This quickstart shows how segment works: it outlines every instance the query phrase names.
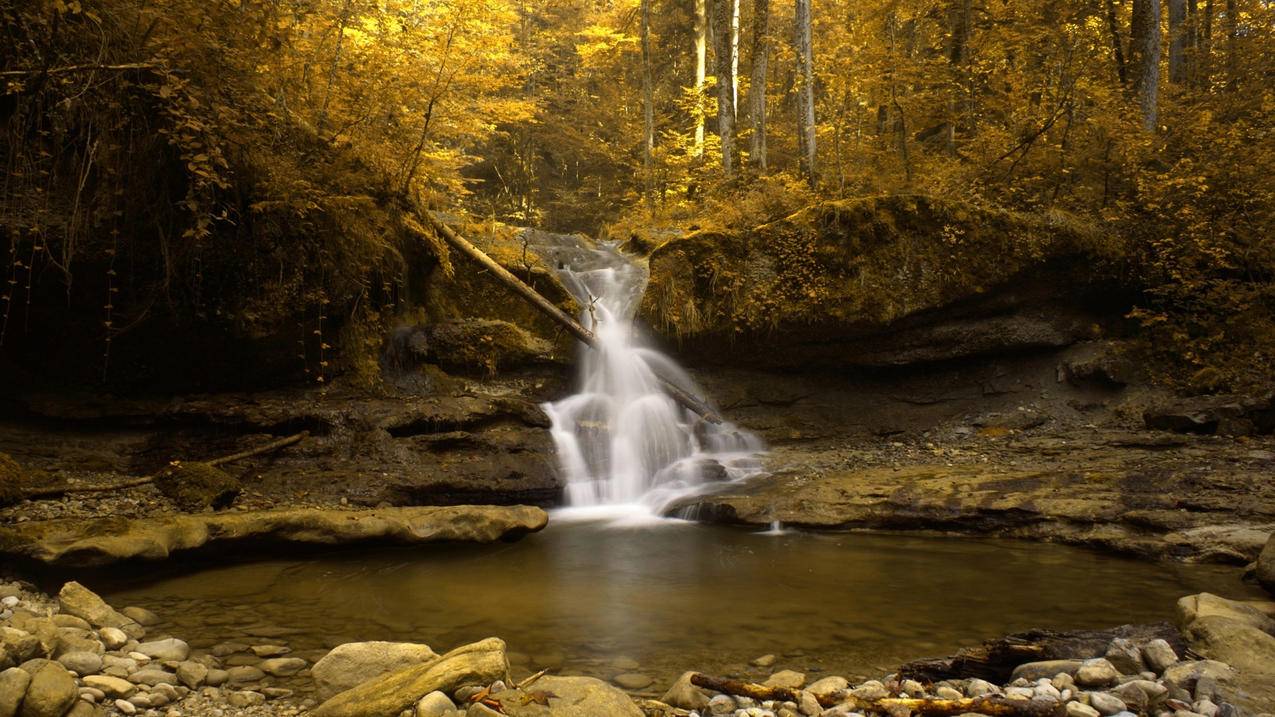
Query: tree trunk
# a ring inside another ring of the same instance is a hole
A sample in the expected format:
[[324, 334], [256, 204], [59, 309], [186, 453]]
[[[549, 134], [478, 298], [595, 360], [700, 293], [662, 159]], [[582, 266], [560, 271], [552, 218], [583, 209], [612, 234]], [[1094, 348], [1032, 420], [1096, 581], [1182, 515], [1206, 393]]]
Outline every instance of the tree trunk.
[[643, 174], [645, 199], [649, 210], [654, 210], [653, 164], [654, 132], [653, 89], [651, 66], [650, 27], [650, 8], [651, 0], [641, 0], [640, 22], [643, 98]]
[[740, 34], [740, 0], [732, 0], [731, 20], [730, 31], [731, 43], [730, 47], [731, 61], [732, 107], [736, 113], [735, 119], [738, 120], [739, 95], [738, 91], [739, 83], [739, 56]]
[[1238, 35], [1238, 12], [1236, 0], [1226, 0], [1226, 6], [1227, 58], [1226, 56], [1228, 78], [1227, 83], [1228, 88], [1232, 89], [1236, 88], [1238, 77], [1238, 57], [1237, 53]]
[[723, 173], [729, 177], [733, 172], [734, 136], [734, 123], [735, 113], [733, 99], [733, 77], [731, 69], [731, 52], [732, 34], [730, 30], [732, 0], [714, 0], [714, 18], [715, 62], [717, 89], [717, 109], [718, 131], [720, 139]]
[[1130, 63], [1134, 72], [1133, 89], [1141, 111], [1144, 128], [1154, 131], [1158, 120], [1158, 97], [1160, 46], [1160, 0], [1134, 0], [1131, 30]]
[[766, 102], [767, 68], [769, 49], [768, 22], [769, 16], [769, 0], [754, 0], [753, 34], [751, 78], [749, 92], [749, 112], [752, 128], [750, 158], [753, 165], [760, 170], [767, 169], [766, 123]]
[[1188, 39], [1186, 0], [1168, 0], [1169, 50], [1169, 81], [1174, 84], [1185, 84], [1188, 76], [1186, 55]]
[[952, 73], [952, 80], [949, 99], [949, 114], [945, 137], [945, 147], [949, 155], [956, 156], [955, 138], [957, 129], [961, 92], [961, 74], [967, 51], [970, 29], [971, 0], [955, 0], [952, 9], [952, 42], [949, 57]]
[[695, 157], [702, 156], [703, 152], [705, 125], [703, 112], [701, 108], [706, 77], [707, 43], [707, 13], [706, 0], [695, 0], [695, 39], [696, 61], [695, 89], [696, 105], [694, 148]]
[[810, 0], [795, 0], [794, 47], [798, 65], [798, 97], [797, 116], [798, 138], [801, 171], [813, 187], [817, 177], [816, 151], [816, 128], [814, 96], [813, 52], [811, 26], [812, 22]]
[[1114, 61], [1119, 81], [1122, 86], [1127, 87], [1128, 83], [1127, 67], [1124, 55], [1123, 42], [1120, 30], [1120, 25], [1115, 6], [1113, 0], [1105, 0], [1106, 18], [1113, 49]]

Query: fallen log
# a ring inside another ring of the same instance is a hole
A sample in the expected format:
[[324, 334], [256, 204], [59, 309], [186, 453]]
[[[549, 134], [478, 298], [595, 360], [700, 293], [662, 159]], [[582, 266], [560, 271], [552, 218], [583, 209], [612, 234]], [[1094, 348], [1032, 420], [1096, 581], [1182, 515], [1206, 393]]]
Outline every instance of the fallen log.
[[[859, 699], [845, 689], [832, 692], [812, 695], [823, 708], [846, 704], [853, 710], [889, 714], [903, 714], [910, 713], [927, 717], [949, 717], [966, 713], [974, 713], [998, 717], [1053, 717], [1061, 713], [1064, 708], [1061, 702], [1008, 699], [998, 695], [982, 697], [951, 699], [890, 697], [872, 700]], [[800, 703], [802, 690], [752, 683], [695, 673], [689, 679], [693, 685], [728, 694], [748, 697], [760, 701], [770, 700]]]
[[[491, 272], [505, 286], [523, 298], [582, 342], [596, 350], [599, 346], [596, 336], [530, 286], [503, 267], [484, 252], [437, 219], [430, 211], [422, 210], [423, 214], [435, 232], [450, 245]], [[657, 376], [665, 392], [679, 404], [713, 424], [721, 423], [721, 417], [702, 400], [696, 397], [664, 378]]]
[[[118, 482], [82, 485], [64, 485], [23, 492], [22, 498], [30, 500], [59, 497], [68, 494], [103, 492], [131, 488], [153, 483], [171, 468], [167, 466], [162, 470], [153, 474]], [[299, 442], [309, 436], [309, 431], [303, 431], [275, 440], [258, 447], [220, 457], [204, 462], [208, 466], [216, 466], [244, 459], [283, 448]]]

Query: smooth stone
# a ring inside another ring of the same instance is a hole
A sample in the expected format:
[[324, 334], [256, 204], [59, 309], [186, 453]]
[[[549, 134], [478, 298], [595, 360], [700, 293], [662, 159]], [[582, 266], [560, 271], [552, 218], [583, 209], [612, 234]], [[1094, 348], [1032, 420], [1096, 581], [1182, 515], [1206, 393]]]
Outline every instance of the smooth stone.
[[105, 654], [105, 648], [94, 631], [75, 628], [59, 628], [56, 648], [53, 652], [56, 657], [65, 654], [75, 652], [88, 652], [100, 655]]
[[235, 666], [227, 670], [228, 676], [228, 681], [232, 684], [240, 684], [254, 682], [261, 680], [265, 675], [264, 671], [256, 667], [250, 666]]
[[105, 654], [102, 658], [104, 668], [118, 668], [123, 670], [128, 674], [137, 671], [140, 667], [139, 663], [134, 659], [110, 654]]
[[293, 689], [277, 687], [263, 687], [258, 690], [268, 699], [281, 699], [291, 697], [294, 693]]
[[12, 667], [0, 672], [0, 717], [14, 717], [31, 681], [31, 675], [26, 671], [16, 667]]
[[182, 661], [187, 659], [190, 654], [190, 647], [185, 641], [175, 638], [168, 638], [160, 640], [140, 643], [135, 651], [140, 653], [154, 660], [169, 660]]
[[232, 691], [226, 698], [227, 702], [232, 706], [240, 708], [244, 708], [257, 705], [264, 704], [265, 700], [265, 695], [261, 693], [253, 691]]
[[342, 644], [333, 649], [312, 667], [311, 672], [319, 697], [323, 699], [390, 672], [424, 663], [439, 657], [428, 645], [418, 643], [371, 641]]
[[250, 648], [253, 654], [261, 658], [281, 657], [291, 652], [291, 648], [283, 645], [255, 645]]
[[757, 667], [767, 668], [775, 664], [777, 657], [773, 654], [767, 654], [751, 660], [750, 664]]
[[1024, 663], [1015, 668], [1011, 675], [1011, 681], [1022, 679], [1030, 682], [1040, 678], [1052, 678], [1061, 673], [1073, 675], [1078, 671], [1082, 664], [1082, 660], [1066, 659]]
[[1085, 660], [1076, 671], [1075, 676], [1076, 684], [1083, 687], [1104, 687], [1115, 683], [1121, 675], [1118, 669], [1105, 658], [1095, 658], [1089, 660]]
[[160, 624], [161, 620], [159, 616], [153, 612], [144, 608], [133, 606], [121, 608], [120, 613], [145, 627], [150, 627]]
[[415, 705], [415, 717], [446, 717], [449, 712], [454, 712], [457, 708], [454, 702], [444, 693], [440, 691], [433, 691], [422, 697]]
[[25, 630], [7, 626], [0, 626], [0, 664], [7, 660], [11, 665], [19, 664], [34, 657], [44, 651], [44, 646], [40, 638]]
[[829, 676], [817, 680], [806, 687], [806, 690], [816, 695], [829, 695], [848, 688], [849, 682], [844, 677], [836, 676]]
[[102, 691], [105, 696], [115, 698], [127, 698], [134, 694], [138, 689], [136, 685], [126, 680], [106, 675], [91, 675], [83, 678], [83, 682], [86, 686]]
[[792, 670], [782, 670], [769, 676], [764, 684], [770, 687], [779, 687], [791, 689], [799, 689], [805, 684], [806, 680], [805, 674]]
[[72, 672], [81, 677], [97, 673], [103, 668], [103, 656], [90, 652], [70, 652], [57, 657], [57, 661]]
[[57, 598], [61, 612], [80, 618], [96, 628], [113, 627], [120, 629], [131, 637], [140, 639], [145, 633], [143, 626], [136, 621], [117, 611], [109, 605], [98, 595], [77, 582], [71, 581], [62, 586]]
[[736, 708], [736, 703], [734, 699], [727, 695], [718, 695], [713, 697], [709, 700], [708, 709], [711, 715], [721, 715], [730, 714], [734, 712]]
[[101, 712], [95, 703], [94, 703], [82, 699], [75, 702], [64, 717], [93, 717]]
[[1235, 671], [1227, 664], [1211, 660], [1202, 660], [1198, 661], [1182, 661], [1168, 667], [1163, 673], [1162, 680], [1166, 686], [1189, 690], [1193, 688], [1201, 677], [1209, 676], [1219, 682], [1229, 683], [1235, 678]]
[[587, 677], [567, 677], [545, 676], [528, 689], [549, 696], [550, 709], [547, 711], [542, 707], [533, 703], [526, 705], [526, 693], [516, 690], [508, 690], [493, 694], [493, 699], [501, 703], [504, 713], [510, 717], [539, 717], [550, 715], [557, 717], [643, 717], [643, 712], [626, 693], [598, 679]]
[[62, 717], [78, 698], [78, 689], [74, 677], [61, 665], [55, 662], [44, 660], [31, 671], [31, 679], [22, 702], [17, 711], [17, 717]]
[[1220, 709], [1219, 706], [1210, 700], [1205, 699], [1197, 702], [1194, 706], [1194, 711], [1206, 717], [1216, 717]]
[[630, 672], [635, 671], [640, 667], [640, 663], [635, 659], [624, 656], [614, 658], [609, 665], [614, 669], [624, 672]]
[[970, 697], [979, 697], [1000, 693], [1000, 688], [987, 681], [977, 678], [972, 678], [967, 683], [965, 689], [966, 695]]
[[1107, 693], [1101, 692], [1091, 692], [1089, 695], [1089, 705], [1103, 715], [1111, 716], [1127, 710], [1127, 704], [1117, 697]]
[[1122, 675], [1137, 675], [1145, 669], [1144, 659], [1139, 648], [1126, 638], [1114, 638], [1106, 650], [1105, 657]]
[[95, 703], [104, 700], [106, 696], [102, 690], [91, 687], [82, 687], [80, 690], [80, 695], [82, 699], [86, 699], [90, 698]]
[[685, 671], [659, 700], [671, 706], [687, 710], [701, 710], [707, 707], [709, 702], [709, 697], [703, 690], [691, 683], [690, 679], [695, 671]]
[[[1143, 680], [1136, 680], [1121, 684], [1107, 691], [1125, 703], [1126, 707], [1132, 707], [1139, 711], [1145, 709], [1151, 700], [1151, 696], [1140, 684]], [[1168, 691], [1164, 688], [1160, 688], [1159, 695]], [[1149, 684], [1159, 687], [1155, 682]]]
[[132, 683], [152, 686], [162, 683], [172, 683], [177, 680], [176, 675], [168, 671], [152, 667], [146, 667], [130, 675], [127, 679]]
[[469, 706], [465, 713], [465, 717], [501, 717], [501, 713], [494, 710], [481, 703], [474, 703]]
[[127, 644], [130, 639], [127, 634], [118, 628], [112, 627], [103, 627], [98, 632], [99, 639], [108, 650], [116, 650], [121, 648]]
[[643, 689], [651, 685], [655, 681], [650, 676], [639, 673], [621, 673], [613, 677], [612, 680], [615, 684], [625, 689], [634, 690]]
[[74, 615], [66, 614], [56, 614], [49, 617], [57, 627], [73, 628], [87, 631], [91, 631], [95, 628], [87, 621]]
[[196, 689], [204, 684], [209, 674], [209, 668], [202, 663], [191, 661], [184, 661], [178, 664], [175, 673], [180, 683], [191, 689]]
[[247, 644], [235, 642], [226, 642], [215, 645], [209, 652], [216, 657], [226, 657], [238, 653], [251, 651]]
[[114, 702], [114, 706], [122, 713], [130, 716], [135, 714], [137, 710], [136, 706], [130, 702], [124, 699], [116, 699]]
[[218, 687], [226, 683], [229, 679], [229, 674], [227, 670], [214, 668], [209, 670], [205, 679], [205, 684], [210, 687]]
[[1073, 701], [1066, 704], [1066, 711], [1067, 717], [1100, 717], [1099, 711], [1090, 706], [1077, 701]]
[[306, 668], [307, 664], [304, 659], [292, 657], [278, 657], [264, 660], [257, 667], [267, 674], [277, 677], [286, 677], [295, 675]]

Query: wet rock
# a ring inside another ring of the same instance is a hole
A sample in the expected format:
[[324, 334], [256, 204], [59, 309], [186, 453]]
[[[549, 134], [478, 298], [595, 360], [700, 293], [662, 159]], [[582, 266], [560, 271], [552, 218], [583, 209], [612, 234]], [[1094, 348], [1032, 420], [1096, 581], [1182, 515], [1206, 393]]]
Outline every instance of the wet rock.
[[256, 682], [264, 678], [266, 674], [262, 670], [253, 666], [246, 665], [231, 667], [228, 671], [228, 681], [232, 684], [242, 684]]
[[210, 687], [218, 687], [229, 681], [229, 674], [227, 670], [222, 669], [210, 668], [205, 680], [205, 684]]
[[62, 717], [78, 698], [78, 691], [73, 675], [56, 662], [40, 661], [42, 663], [30, 670], [31, 678], [24, 698], [17, 712], [17, 717]]
[[174, 552], [198, 550], [222, 543], [254, 539], [274, 545], [334, 545], [375, 541], [413, 544], [449, 540], [485, 543], [542, 529], [548, 520], [544, 510], [526, 506], [466, 506], [391, 507], [365, 511], [310, 508], [228, 513], [168, 514], [133, 520], [117, 518], [36, 521], [0, 526], [0, 555], [68, 566], [102, 565], [132, 559], [162, 560]]
[[190, 647], [185, 641], [175, 638], [167, 638], [160, 640], [142, 643], [137, 646], [136, 651], [154, 660], [165, 660], [184, 661], [190, 656]]
[[0, 717], [14, 717], [31, 681], [31, 675], [24, 670], [16, 667], [11, 667], [0, 672]]
[[1184, 629], [1197, 620], [1208, 617], [1220, 617], [1246, 624], [1269, 634], [1275, 634], [1275, 619], [1252, 606], [1241, 602], [1230, 600], [1208, 593], [1202, 593], [1181, 598], [1176, 605], [1176, 623], [1180, 629]]
[[810, 684], [806, 689], [811, 692], [817, 695], [823, 695], [832, 694], [845, 689], [849, 686], [848, 680], [839, 676], [829, 676], [818, 680]]
[[733, 713], [736, 708], [736, 703], [734, 699], [727, 695], [716, 695], [709, 700], [708, 709], [710, 714], [715, 715], [721, 715]]
[[865, 701], [875, 701], [887, 697], [889, 693], [881, 682], [874, 680], [869, 680], [854, 688], [850, 692], [855, 698]]
[[66, 714], [66, 717], [94, 717], [101, 714], [101, 710], [93, 703], [83, 700], [77, 700]]
[[238, 480], [215, 466], [202, 462], [172, 462], [158, 473], [154, 482], [157, 489], [176, 504], [182, 511], [195, 512], [224, 508], [231, 505], [243, 489]]
[[770, 675], [767, 679], [764, 684], [771, 687], [779, 687], [791, 689], [799, 689], [805, 684], [806, 678], [805, 674], [791, 670], [783, 670]]
[[233, 707], [244, 708], [265, 703], [265, 695], [261, 693], [253, 691], [234, 691], [229, 693], [226, 697], [227, 702]]
[[133, 606], [122, 608], [121, 613], [144, 627], [149, 627], [159, 624], [161, 620], [158, 615], [151, 611], [144, 608]]
[[176, 674], [154, 667], [145, 667], [133, 673], [127, 678], [129, 682], [151, 686], [163, 683], [171, 684], [177, 681]]
[[505, 678], [508, 670], [504, 641], [495, 638], [485, 640], [460, 647], [432, 660], [384, 674], [331, 697], [314, 710], [315, 717], [397, 717], [398, 713], [414, 704], [420, 696], [436, 690], [451, 693], [462, 685], [488, 685], [498, 679]]
[[1275, 595], [1275, 533], [1273, 533], [1262, 550], [1256, 562], [1255, 576], [1260, 585], [1269, 593]]
[[1178, 656], [1168, 642], [1162, 639], [1155, 639], [1143, 646], [1142, 653], [1147, 666], [1158, 675], [1163, 673], [1165, 669], [1174, 664], [1178, 661]]
[[965, 692], [969, 697], [978, 697], [996, 694], [1000, 692], [1000, 688], [993, 684], [984, 680], [976, 678], [972, 678], [966, 683]]
[[200, 662], [189, 661], [182, 661], [176, 668], [176, 675], [180, 683], [190, 689], [197, 689], [204, 684], [208, 676], [209, 668]]
[[427, 645], [416, 643], [384, 642], [375, 641], [342, 644], [332, 650], [313, 666], [311, 673], [317, 687], [317, 694], [323, 699], [389, 672], [416, 665], [436, 658], [437, 654]]
[[1110, 716], [1115, 715], [1126, 710], [1127, 706], [1125, 702], [1113, 695], [1103, 692], [1091, 692], [1089, 695], [1089, 705], [1098, 711], [1100, 714]]
[[444, 693], [440, 691], [434, 691], [421, 698], [415, 705], [415, 717], [446, 717], [448, 713], [457, 709], [455, 703]]
[[751, 665], [757, 667], [769, 667], [775, 664], [777, 657], [772, 654], [768, 654], [756, 658], [749, 662]]
[[105, 627], [98, 631], [99, 639], [107, 650], [114, 650], [119, 649], [126, 645], [130, 639], [128, 635], [118, 628], [112, 627]]
[[57, 661], [69, 670], [79, 676], [94, 674], [100, 671], [103, 665], [103, 657], [93, 652], [72, 652], [58, 656]]
[[68, 653], [79, 652], [86, 652], [101, 655], [105, 652], [105, 647], [97, 638], [96, 633], [90, 630], [84, 630], [76, 628], [59, 628], [57, 642], [53, 655], [60, 656]]
[[125, 715], [131, 716], [137, 712], [137, 706], [124, 699], [115, 699], [114, 704], [115, 708]]
[[1126, 638], [1115, 638], [1108, 647], [1104, 656], [1121, 674], [1130, 675], [1135, 675], [1145, 670], [1146, 666], [1139, 648]]
[[83, 683], [87, 686], [100, 690], [106, 697], [127, 699], [137, 692], [137, 686], [129, 681], [115, 677], [103, 675], [91, 675], [83, 678]]
[[258, 665], [259, 669], [267, 674], [277, 677], [286, 677], [294, 675], [306, 668], [307, 664], [304, 659], [292, 657], [279, 657], [264, 660]]
[[625, 689], [632, 690], [638, 690], [643, 689], [651, 685], [655, 681], [650, 676], [640, 673], [629, 672], [616, 675], [611, 679], [615, 684]]
[[[545, 676], [528, 689], [533, 692], [537, 691], [548, 697], [549, 713], [556, 717], [593, 717], [602, 715], [620, 717], [640, 717], [644, 714], [627, 694], [598, 679], [587, 677], [569, 677]], [[493, 696], [504, 705], [511, 705], [503, 710], [511, 717], [541, 717], [547, 713], [544, 709], [533, 703], [529, 704], [522, 692], [510, 690]]]
[[77, 582], [72, 581], [63, 585], [58, 595], [58, 603], [63, 612], [80, 618], [97, 628], [111, 627], [119, 629], [131, 638], [140, 639], [146, 632], [141, 625], [111, 607], [100, 597]]
[[251, 652], [256, 656], [260, 658], [264, 658], [281, 657], [291, 652], [291, 648], [284, 645], [255, 645], [251, 647]]
[[1111, 662], [1102, 657], [1084, 661], [1075, 673], [1076, 684], [1083, 687], [1104, 687], [1115, 683], [1120, 678], [1120, 673]]
[[1101, 717], [1098, 710], [1090, 706], [1077, 701], [1073, 701], [1066, 704], [1066, 711], [1067, 717]]
[[50, 617], [54, 624], [61, 628], [73, 628], [83, 631], [90, 631], [94, 628], [90, 623], [83, 619], [72, 615], [59, 613], [51, 616]]
[[0, 669], [15, 666], [35, 657], [44, 650], [42, 644], [38, 638], [27, 631], [5, 626], [0, 626]]
[[690, 679], [695, 671], [688, 671], [683, 673], [660, 699], [664, 703], [687, 710], [702, 710], [708, 706], [709, 698], [705, 692], [691, 683]]
[[1060, 673], [1075, 675], [1082, 665], [1082, 661], [1073, 659], [1062, 659], [1024, 663], [1014, 669], [1011, 675], [1011, 680], [1024, 679], [1030, 682], [1042, 678], [1051, 678]]

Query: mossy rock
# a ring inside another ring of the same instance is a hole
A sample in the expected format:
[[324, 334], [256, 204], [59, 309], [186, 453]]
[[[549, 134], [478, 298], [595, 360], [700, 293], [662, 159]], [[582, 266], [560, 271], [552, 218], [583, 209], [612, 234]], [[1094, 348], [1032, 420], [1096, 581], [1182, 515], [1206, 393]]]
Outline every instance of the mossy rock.
[[493, 374], [498, 370], [554, 361], [555, 352], [552, 344], [511, 323], [502, 320], [470, 319], [436, 323], [426, 328], [427, 353], [429, 360], [449, 370], [471, 373]]
[[207, 463], [174, 461], [159, 474], [155, 481], [156, 487], [182, 510], [195, 512], [228, 507], [240, 493], [242, 488], [238, 480], [216, 467]]
[[25, 486], [27, 482], [26, 471], [11, 457], [4, 453], [0, 453], [0, 507], [11, 505], [17, 503], [23, 498]]

